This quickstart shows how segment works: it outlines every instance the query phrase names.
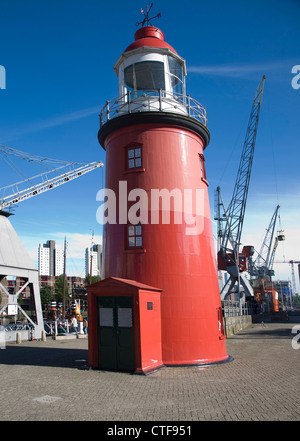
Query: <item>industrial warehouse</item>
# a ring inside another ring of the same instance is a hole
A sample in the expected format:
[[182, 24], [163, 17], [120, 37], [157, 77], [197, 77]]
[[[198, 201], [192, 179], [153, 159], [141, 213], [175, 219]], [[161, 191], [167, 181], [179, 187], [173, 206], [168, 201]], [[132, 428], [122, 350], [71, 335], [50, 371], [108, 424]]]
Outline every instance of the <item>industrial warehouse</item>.
[[[99, 113], [98, 142], [105, 159], [97, 162], [83, 163], [56, 160], [0, 145], [1, 160], [12, 163], [14, 158], [48, 167], [48, 171], [0, 189], [0, 343], [4, 375], [9, 364], [41, 369], [47, 377], [52, 367], [63, 379], [63, 385], [56, 384], [31, 400], [32, 409], [26, 417], [21, 409], [20, 419], [58, 419], [139, 421], [260, 420], [299, 420], [298, 399], [299, 379], [296, 375], [300, 305], [297, 287], [300, 271], [300, 259], [279, 258], [279, 251], [290, 233], [283, 226], [284, 213], [276, 199], [267, 224], [262, 227], [260, 249], [243, 241], [248, 197], [251, 192], [251, 178], [264, 105], [264, 94], [269, 78], [262, 71], [254, 90], [244, 140], [239, 152], [239, 166], [229, 180], [233, 190], [228, 203], [223, 196], [223, 183], [215, 187], [211, 202], [210, 179], [206, 158], [214, 134], [210, 132], [209, 115], [204, 105], [188, 94], [188, 69], [185, 59], [168, 43], [163, 31], [153, 25], [162, 15], [152, 13], [152, 5], [142, 10], [143, 20], [113, 66], [119, 96], [107, 99]], [[67, 274], [66, 265], [67, 237], [63, 248], [56, 247], [53, 239], [39, 245], [39, 270], [14, 227], [13, 208], [30, 199], [38, 200], [43, 193], [54, 193], [99, 171], [105, 172], [105, 184], [96, 193], [96, 220], [103, 232], [103, 243], [86, 248], [85, 279]], [[280, 404], [278, 414], [272, 408], [267, 383], [263, 387], [250, 367], [268, 369], [278, 350], [278, 370], [288, 382], [288, 368], [283, 361], [289, 358], [295, 389], [291, 389], [291, 405]], [[92, 411], [85, 408], [73, 417], [69, 409], [60, 417], [66, 383], [79, 390], [83, 384], [89, 394]], [[224, 404], [232, 392], [227, 384], [244, 381], [244, 377], [255, 389], [246, 389], [243, 405], [235, 398], [226, 411]], [[274, 268], [275, 263], [283, 263], [290, 270], [291, 280], [277, 280]], [[182, 385], [183, 405], [176, 401], [167, 384]], [[128, 407], [117, 396], [120, 389], [135, 398]], [[191, 436], [191, 427], [186, 424], [180, 434]], [[51, 407], [50, 417], [45, 417], [43, 405]], [[61, 299], [53, 295], [61, 282]], [[146, 410], [147, 396], [152, 401], [150, 414]], [[164, 394], [156, 408], [154, 403], [162, 390]], [[52, 297], [43, 301], [46, 286]], [[193, 391], [200, 397], [201, 411], [196, 402]], [[257, 391], [266, 388], [266, 401]], [[97, 281], [92, 269], [97, 259]], [[5, 410], [0, 419], [10, 419]], [[210, 382], [217, 385], [215, 391], [209, 388]], [[119, 435], [116, 426], [110, 434]], [[207, 407], [202, 401], [204, 396], [208, 398]], [[69, 369], [70, 377], [66, 379], [65, 374]]]

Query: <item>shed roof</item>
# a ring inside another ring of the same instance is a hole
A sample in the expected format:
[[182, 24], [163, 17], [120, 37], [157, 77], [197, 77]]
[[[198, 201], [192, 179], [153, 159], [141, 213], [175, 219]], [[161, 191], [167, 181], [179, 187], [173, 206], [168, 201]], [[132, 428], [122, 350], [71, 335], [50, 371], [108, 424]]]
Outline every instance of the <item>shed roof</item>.
[[100, 281], [88, 286], [87, 288], [95, 287], [101, 285], [110, 284], [110, 282], [112, 282], [116, 284], [127, 285], [128, 285], [141, 289], [153, 291], [163, 291], [163, 289], [151, 286], [138, 282], [134, 280], [120, 278], [114, 277], [109, 277]]

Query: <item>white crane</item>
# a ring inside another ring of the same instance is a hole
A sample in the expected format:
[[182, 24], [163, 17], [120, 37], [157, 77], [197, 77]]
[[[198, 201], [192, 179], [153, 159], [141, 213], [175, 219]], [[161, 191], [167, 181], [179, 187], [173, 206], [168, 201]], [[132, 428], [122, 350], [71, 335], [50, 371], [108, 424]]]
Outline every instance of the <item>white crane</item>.
[[[278, 261], [274, 261], [274, 263], [287, 263], [291, 265], [292, 282], [293, 294], [295, 295], [296, 291], [297, 293], [296, 286], [296, 280], [295, 275], [294, 264], [296, 264], [300, 265], [300, 261], [292, 260], [276, 260]], [[299, 271], [299, 282], [300, 280], [300, 269]]]
[[[0, 315], [6, 313], [9, 315], [13, 309], [15, 315], [19, 309], [25, 316], [32, 329], [32, 338], [41, 339], [44, 328], [40, 296], [38, 276], [38, 271], [36, 267], [16, 233], [9, 220], [10, 213], [5, 210], [20, 202], [28, 199], [48, 191], [77, 178], [91, 171], [103, 166], [103, 162], [94, 162], [89, 164], [75, 163], [51, 159], [27, 153], [4, 146], [0, 144], [0, 159], [20, 174], [23, 178], [20, 182], [0, 188], [0, 291], [7, 295], [8, 301], [0, 310]], [[47, 169], [48, 170], [31, 178], [25, 177], [23, 171], [13, 163], [10, 156], [14, 156], [26, 161]], [[33, 295], [35, 307], [35, 319], [31, 318], [22, 308], [18, 302], [18, 297], [28, 285]], [[1, 281], [7, 276], [20, 277], [26, 282], [17, 293], [10, 294]], [[16, 338], [10, 336], [9, 339]]]
[[[51, 169], [30, 178], [26, 178], [19, 182], [0, 188], [0, 210], [4, 210], [9, 208], [13, 205], [48, 191], [90, 172], [99, 167], [103, 167], [103, 163], [101, 161], [88, 164], [69, 162], [51, 159], [23, 152], [1, 145], [0, 146], [0, 157], [7, 163], [14, 168], [16, 168], [12, 162], [9, 156], [13, 155], [29, 162], [33, 162], [45, 168], [50, 166], [57, 165], [54, 169]], [[25, 184], [26, 188], [22, 188]]]

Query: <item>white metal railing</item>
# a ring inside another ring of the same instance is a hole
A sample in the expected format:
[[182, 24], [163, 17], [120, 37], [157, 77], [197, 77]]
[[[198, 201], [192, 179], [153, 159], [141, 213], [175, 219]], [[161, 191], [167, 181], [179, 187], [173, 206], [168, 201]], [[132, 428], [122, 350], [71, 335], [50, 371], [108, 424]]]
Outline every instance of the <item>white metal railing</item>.
[[223, 316], [226, 317], [236, 316], [249, 315], [252, 313], [249, 309], [247, 302], [243, 302], [227, 300], [223, 300], [222, 303]]
[[100, 127], [110, 120], [118, 116], [130, 113], [156, 111], [177, 113], [197, 119], [200, 122], [207, 127], [207, 122], [206, 109], [199, 103], [188, 95], [183, 95], [178, 93], [163, 91], [165, 90], [150, 90], [148, 91], [139, 91], [133, 92], [129, 91], [123, 95], [106, 102], [100, 113]]

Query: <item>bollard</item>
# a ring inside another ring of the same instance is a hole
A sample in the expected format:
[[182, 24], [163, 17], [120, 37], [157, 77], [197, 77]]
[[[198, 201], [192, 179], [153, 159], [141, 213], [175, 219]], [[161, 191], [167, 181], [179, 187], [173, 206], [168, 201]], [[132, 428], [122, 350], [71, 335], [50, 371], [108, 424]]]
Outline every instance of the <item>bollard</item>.
[[46, 341], [46, 334], [44, 330], [42, 332], [42, 341]]
[[16, 337], [16, 343], [19, 344], [22, 342], [21, 335], [19, 332], [17, 332]]

